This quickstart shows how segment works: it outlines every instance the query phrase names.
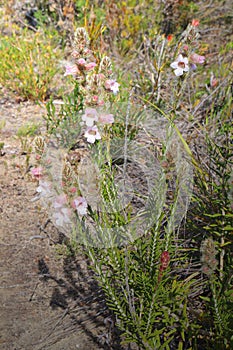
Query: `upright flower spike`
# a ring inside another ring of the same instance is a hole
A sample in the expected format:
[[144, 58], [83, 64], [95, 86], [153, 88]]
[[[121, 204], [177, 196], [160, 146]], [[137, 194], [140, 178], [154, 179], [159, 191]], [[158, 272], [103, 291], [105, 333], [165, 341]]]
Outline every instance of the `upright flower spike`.
[[176, 76], [180, 76], [184, 74], [184, 72], [188, 72], [189, 70], [188, 62], [188, 58], [183, 56], [182, 54], [179, 54], [177, 60], [172, 63], [171, 63], [170, 67], [176, 70], [174, 72]]
[[88, 46], [89, 44], [89, 37], [85, 28], [81, 27], [79, 28], [77, 28], [74, 34], [74, 48], [79, 50], [80, 48], [84, 48]]
[[112, 66], [111, 59], [107, 56], [103, 57], [103, 58], [100, 63], [99, 70], [102, 73], [108, 75], [112, 73]]

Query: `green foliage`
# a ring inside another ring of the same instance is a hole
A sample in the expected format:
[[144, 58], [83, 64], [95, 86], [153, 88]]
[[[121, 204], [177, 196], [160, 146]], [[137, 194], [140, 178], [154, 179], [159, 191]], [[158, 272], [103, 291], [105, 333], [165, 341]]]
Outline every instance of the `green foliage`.
[[110, 38], [110, 44], [114, 43], [116, 47], [118, 47], [121, 54], [123, 54], [131, 52], [141, 45], [142, 39], [145, 32], [156, 32], [161, 15], [160, 9], [158, 3], [156, 10], [154, 1], [135, 1], [131, 0], [125, 1], [110, 1], [108, 0], [104, 2], [104, 8], [106, 12], [106, 16], [105, 20], [108, 30], [108, 34]]
[[26, 123], [18, 128], [16, 135], [19, 139], [21, 144], [21, 151], [23, 154], [27, 154], [26, 160], [26, 164], [27, 168], [29, 164], [30, 155], [32, 151], [31, 137], [32, 137], [39, 133], [39, 131], [40, 125], [35, 123]]
[[[232, 143], [233, 136], [232, 115], [232, 99], [230, 86], [227, 82], [225, 87], [217, 93], [211, 105], [206, 118], [205, 141], [206, 162], [203, 168], [205, 175], [205, 181], [199, 177], [196, 178], [197, 190], [195, 198], [197, 206], [193, 211], [192, 228], [193, 232], [198, 232], [197, 242], [200, 234], [200, 239], [206, 238], [214, 242], [217, 254], [216, 264], [212, 249], [208, 250], [204, 262], [202, 258], [202, 267], [203, 271], [208, 277], [207, 283], [209, 287], [211, 297], [207, 299], [205, 304], [207, 322], [210, 336], [206, 338], [206, 349], [230, 349], [233, 343], [232, 334], [233, 327], [232, 306], [233, 301], [232, 294], [233, 282], [232, 278], [233, 264], [232, 254], [233, 244], [232, 238], [233, 226], [232, 185], [233, 144]], [[212, 261], [211, 265], [207, 269], [208, 261]]]
[[77, 141], [80, 134], [81, 129], [80, 124], [80, 112], [83, 108], [83, 97], [80, 91], [77, 83], [72, 93], [68, 95], [63, 97], [62, 105], [58, 111], [54, 104], [52, 98], [46, 105], [47, 113], [44, 117], [48, 134], [55, 135], [60, 144], [64, 147], [72, 148], [72, 147]]
[[40, 125], [33, 123], [27, 123], [23, 125], [22, 125], [17, 131], [16, 135], [19, 137], [23, 137], [32, 136], [36, 135], [38, 131]]
[[[141, 235], [137, 234], [140, 228], [132, 222], [138, 217], [125, 207], [121, 212], [112, 204], [116, 199], [116, 194], [114, 190], [114, 171], [111, 167], [113, 163], [110, 158], [110, 167], [107, 163], [103, 170], [104, 180], [101, 184], [102, 194], [108, 204], [104, 211], [99, 208], [100, 212], [90, 212], [91, 218], [95, 223], [95, 236], [112, 246], [109, 248], [92, 248], [88, 241], [85, 249], [86, 253], [92, 262], [96, 277], [105, 293], [107, 303], [117, 319], [117, 326], [122, 330], [122, 338], [124, 343], [135, 343], [142, 349], [169, 349], [171, 345], [181, 349], [191, 342], [192, 328], [197, 327], [190, 320], [187, 310], [188, 298], [193, 282], [193, 276], [186, 279], [178, 274], [175, 267], [177, 260], [181, 269], [187, 258], [187, 254], [180, 250], [175, 228], [175, 210], [181, 189], [178, 187], [174, 195], [173, 201], [166, 210], [166, 197], [168, 189], [166, 181], [166, 174], [162, 171], [156, 184], [156, 190], [150, 192], [147, 214], [154, 224]], [[164, 162], [168, 154], [169, 141], [164, 145], [163, 156]], [[111, 242], [107, 239], [111, 235]], [[179, 173], [177, 183], [181, 174]]]
[[61, 57], [61, 51], [53, 37], [48, 33], [39, 32], [34, 33], [25, 29], [18, 32], [14, 32], [11, 37], [4, 36], [1, 38], [0, 49], [0, 63], [1, 67], [0, 74], [0, 82], [2, 85], [15, 92], [26, 99], [39, 100], [46, 100], [53, 86], [53, 79], [58, 70], [58, 61]]
[[105, 14], [105, 10], [104, 12], [102, 1], [96, 0], [89, 0], [91, 1], [85, 0], [74, 0], [75, 14], [75, 18], [78, 23], [84, 25], [85, 21], [86, 21], [88, 16], [93, 17], [91, 16], [95, 17], [96, 24], [97, 23], [101, 22], [104, 20]]
[[37, 8], [35, 12], [34, 11], [34, 16], [36, 20], [36, 26], [46, 28], [44, 27], [56, 28], [60, 33], [65, 35], [65, 32], [70, 30], [72, 26], [74, 18], [74, 6], [73, 1], [66, 0], [62, 1], [54, 0], [50, 1], [46, 0], [37, 0]]
[[[134, 242], [134, 244], [122, 249], [118, 248], [96, 251], [89, 249], [87, 254], [92, 260], [94, 264], [94, 269], [97, 274], [97, 278], [105, 293], [108, 306], [114, 313], [117, 318], [117, 326], [122, 330], [124, 343], [135, 343], [142, 349], [169, 349], [171, 345], [178, 344], [180, 348], [189, 341], [186, 332], [190, 326], [187, 313], [187, 304], [189, 291], [191, 283], [179, 280], [175, 274], [171, 273], [170, 268], [162, 270], [160, 261], [163, 250], [163, 240], [157, 239], [155, 254], [152, 249], [155, 236], [159, 236], [159, 232], [154, 231], [150, 237], [144, 237]], [[170, 251], [174, 253], [172, 246]]]

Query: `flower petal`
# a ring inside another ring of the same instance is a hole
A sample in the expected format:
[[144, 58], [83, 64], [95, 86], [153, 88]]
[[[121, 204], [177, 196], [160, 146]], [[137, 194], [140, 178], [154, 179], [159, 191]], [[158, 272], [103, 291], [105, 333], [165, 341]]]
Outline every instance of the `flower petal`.
[[178, 67], [174, 72], [176, 76], [180, 76], [183, 75], [183, 69], [182, 69]]
[[178, 62], [176, 61], [172, 63], [171, 62], [170, 67], [174, 69], [178, 68]]

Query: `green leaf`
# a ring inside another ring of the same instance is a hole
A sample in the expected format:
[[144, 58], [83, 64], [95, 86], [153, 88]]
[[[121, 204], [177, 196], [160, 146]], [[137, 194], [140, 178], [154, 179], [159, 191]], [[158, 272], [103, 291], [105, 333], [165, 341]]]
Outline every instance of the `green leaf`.
[[224, 227], [221, 229], [224, 231], [233, 231], [233, 227], [229, 225]]
[[212, 217], [212, 218], [224, 216], [223, 215], [222, 213], [210, 214], [206, 214], [205, 212], [205, 216]]
[[[178, 348], [178, 350], [183, 350], [183, 341], [179, 341]], [[182, 336], [182, 338], [183, 338], [183, 337]]]
[[208, 297], [200, 296], [200, 300], [201, 299], [205, 301], [210, 302], [210, 298]]

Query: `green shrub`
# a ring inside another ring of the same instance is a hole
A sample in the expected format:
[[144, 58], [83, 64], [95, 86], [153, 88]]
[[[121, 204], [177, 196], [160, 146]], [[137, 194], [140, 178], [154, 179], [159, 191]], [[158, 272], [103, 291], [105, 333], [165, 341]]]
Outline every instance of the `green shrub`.
[[0, 63], [1, 67], [0, 72], [0, 83], [4, 86], [26, 99], [39, 100], [45, 100], [48, 96], [54, 86], [53, 83], [53, 79], [58, 70], [58, 61], [61, 56], [61, 51], [54, 37], [54, 33], [47, 33], [40, 31], [35, 33], [25, 29], [13, 33], [12, 37], [4, 36], [2, 37], [0, 43]]

